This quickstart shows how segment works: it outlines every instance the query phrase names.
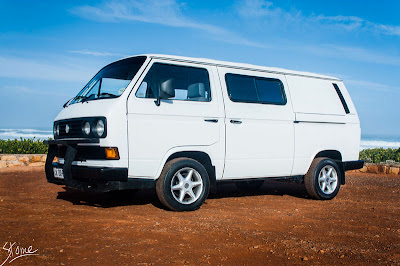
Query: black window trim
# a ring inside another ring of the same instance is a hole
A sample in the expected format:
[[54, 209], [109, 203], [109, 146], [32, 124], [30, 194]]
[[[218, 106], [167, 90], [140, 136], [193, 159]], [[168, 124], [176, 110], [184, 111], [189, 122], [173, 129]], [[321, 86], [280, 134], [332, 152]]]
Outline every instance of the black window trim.
[[[280, 79], [275, 78], [271, 78], [256, 76], [246, 75], [234, 73], [225, 73], [225, 82], [227, 89], [229, 99], [233, 102], [240, 103], [249, 103], [264, 104], [275, 105], [279, 105], [283, 106], [287, 104], [287, 99], [283, 83]], [[257, 79], [262, 80], [268, 80], [277, 82], [280, 84], [281, 92], [281, 93], [283, 97], [283, 102], [281, 103], [273, 102], [259, 101], [261, 100], [256, 101], [236, 100], [231, 98], [231, 94], [229, 90], [228, 80], [227, 79], [228, 75], [239, 76], [251, 78], [253, 78], [255, 87], [256, 88], [257, 98], [260, 99], [257, 85], [256, 81]]]
[[183, 100], [177, 99], [161, 99], [161, 101], [176, 101], [191, 102], [206, 103], [211, 102], [213, 101], [211, 84], [210, 79], [210, 73], [208, 69], [203, 67], [192, 66], [182, 65], [177, 64], [155, 61], [153, 62], [147, 67], [149, 67], [146, 73], [142, 73], [144, 74], [144, 76], [138, 88], [134, 94], [136, 99], [148, 99], [153, 100], [157, 98], [154, 98], [138, 97], [137, 94], [140, 87], [147, 75], [150, 71], [154, 64], [160, 64], [174, 66], [191, 68], [202, 69], [207, 71], [208, 80], [210, 93], [209, 100], [210, 101], [197, 101], [186, 99], [181, 99]]
[[346, 114], [350, 114], [350, 111], [346, 102], [337, 84], [336, 83], [332, 83], [334, 88], [335, 88], [336, 91], [341, 102], [343, 107]]

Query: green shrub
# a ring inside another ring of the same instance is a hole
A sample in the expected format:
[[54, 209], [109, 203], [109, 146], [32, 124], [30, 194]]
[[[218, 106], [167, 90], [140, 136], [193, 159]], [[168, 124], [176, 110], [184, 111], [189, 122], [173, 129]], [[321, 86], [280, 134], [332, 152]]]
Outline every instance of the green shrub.
[[387, 160], [393, 160], [397, 162], [400, 162], [400, 148], [396, 149], [392, 149], [390, 148], [386, 149], [380, 148], [375, 148], [373, 149], [366, 149], [361, 151], [360, 154], [360, 159], [365, 160], [368, 158], [372, 160], [372, 162], [377, 163], [384, 162]]
[[45, 145], [41, 140], [33, 138], [34, 139], [24, 139], [20, 138], [22, 139], [6, 140], [0, 140], [0, 153], [7, 154], [43, 154], [47, 153], [48, 149], [48, 145]]

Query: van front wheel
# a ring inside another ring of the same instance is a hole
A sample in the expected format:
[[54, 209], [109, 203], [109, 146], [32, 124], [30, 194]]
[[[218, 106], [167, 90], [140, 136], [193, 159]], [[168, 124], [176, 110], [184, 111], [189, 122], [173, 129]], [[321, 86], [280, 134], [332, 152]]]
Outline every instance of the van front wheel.
[[316, 158], [312, 163], [307, 173], [304, 178], [304, 182], [307, 193], [310, 197], [315, 199], [322, 200], [329, 200], [334, 198], [338, 194], [340, 186], [341, 174], [340, 170], [336, 162], [329, 158]]
[[166, 164], [156, 184], [156, 190], [158, 197], [163, 204], [168, 208], [175, 211], [190, 211], [197, 210], [204, 202], [208, 195], [210, 188], [210, 183], [208, 174], [204, 166], [195, 160], [188, 158], [178, 158], [170, 161]]

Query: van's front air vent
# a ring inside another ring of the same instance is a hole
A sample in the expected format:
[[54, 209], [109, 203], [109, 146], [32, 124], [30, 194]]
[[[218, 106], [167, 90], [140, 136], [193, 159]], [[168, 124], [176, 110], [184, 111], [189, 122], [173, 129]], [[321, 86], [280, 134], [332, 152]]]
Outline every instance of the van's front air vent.
[[81, 119], [72, 119], [68, 120], [60, 121], [58, 125], [59, 125], [59, 134], [58, 138], [80, 138], [84, 137], [83, 133], [82, 132], [82, 126], [83, 120]]

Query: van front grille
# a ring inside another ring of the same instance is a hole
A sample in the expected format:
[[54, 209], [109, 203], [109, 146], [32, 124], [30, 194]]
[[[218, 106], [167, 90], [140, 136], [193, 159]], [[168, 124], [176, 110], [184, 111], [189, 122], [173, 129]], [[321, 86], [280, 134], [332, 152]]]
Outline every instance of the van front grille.
[[[71, 120], [66, 120], [58, 122], [59, 130], [59, 134], [56, 138], [56, 139], [65, 138], [83, 138], [84, 136], [82, 130], [83, 119], [69, 119]], [[69, 129], [68, 133], [67, 134], [67, 129]]]

